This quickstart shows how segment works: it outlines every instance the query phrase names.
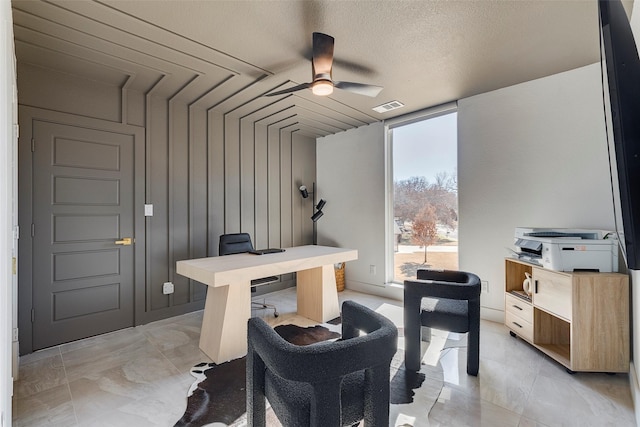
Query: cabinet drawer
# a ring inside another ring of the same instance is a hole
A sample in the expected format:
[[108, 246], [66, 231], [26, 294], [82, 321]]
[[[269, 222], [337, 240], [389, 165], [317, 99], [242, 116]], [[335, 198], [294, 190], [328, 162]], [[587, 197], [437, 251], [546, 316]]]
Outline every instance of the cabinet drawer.
[[507, 293], [505, 296], [505, 312], [511, 314], [524, 320], [529, 323], [533, 324], [533, 308], [531, 304], [519, 298]]
[[572, 314], [572, 275], [535, 268], [533, 270], [533, 305], [555, 315], [562, 317], [571, 322]]
[[505, 312], [505, 325], [519, 336], [533, 343], [533, 324], [524, 320], [520, 317], [516, 316], [511, 312]]

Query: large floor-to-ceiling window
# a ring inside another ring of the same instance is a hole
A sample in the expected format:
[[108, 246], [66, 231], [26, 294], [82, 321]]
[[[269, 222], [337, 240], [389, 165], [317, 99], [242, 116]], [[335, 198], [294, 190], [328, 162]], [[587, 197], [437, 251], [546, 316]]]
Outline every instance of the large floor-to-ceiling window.
[[414, 118], [405, 122], [400, 121], [390, 126], [389, 133], [392, 182], [390, 186], [392, 210], [390, 228], [391, 232], [389, 253], [393, 253], [393, 282], [415, 277], [416, 270], [421, 268], [458, 269], [458, 210], [457, 187], [457, 114], [453, 108], [425, 114], [418, 119]]

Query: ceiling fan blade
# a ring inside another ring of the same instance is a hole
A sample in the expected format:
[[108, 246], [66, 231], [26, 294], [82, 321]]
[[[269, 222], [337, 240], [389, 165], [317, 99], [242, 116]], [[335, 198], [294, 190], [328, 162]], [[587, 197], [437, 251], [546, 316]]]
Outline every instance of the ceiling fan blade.
[[375, 97], [382, 91], [383, 87], [378, 86], [359, 83], [347, 82], [334, 82], [334, 87], [345, 90], [355, 93], [371, 97]]
[[326, 74], [330, 80], [333, 60], [334, 41], [334, 37], [318, 32], [313, 32], [313, 57], [312, 61], [313, 69], [313, 78], [315, 79], [318, 74]]
[[275, 92], [271, 92], [264, 95], [267, 96], [275, 96], [279, 95], [286, 94], [309, 88], [311, 85], [311, 83], [304, 83], [286, 89]]

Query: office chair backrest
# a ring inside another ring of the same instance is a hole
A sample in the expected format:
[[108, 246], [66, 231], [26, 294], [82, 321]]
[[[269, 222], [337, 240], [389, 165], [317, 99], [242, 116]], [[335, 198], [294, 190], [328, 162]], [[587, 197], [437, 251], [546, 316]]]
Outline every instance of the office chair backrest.
[[233, 233], [231, 234], [225, 234], [220, 236], [219, 243], [219, 255], [221, 256], [248, 252], [254, 249], [249, 233]]
[[358, 421], [364, 419], [364, 425], [370, 427], [387, 427], [389, 423], [390, 379], [390, 364], [397, 350], [397, 328], [389, 319], [353, 301], [345, 301], [342, 306], [342, 339], [305, 346], [299, 346], [289, 343], [276, 333], [262, 318], [253, 317], [248, 322], [247, 389], [247, 417], [249, 426], [264, 426], [266, 419], [266, 399], [284, 426], [328, 426], [332, 427], [357, 425]]

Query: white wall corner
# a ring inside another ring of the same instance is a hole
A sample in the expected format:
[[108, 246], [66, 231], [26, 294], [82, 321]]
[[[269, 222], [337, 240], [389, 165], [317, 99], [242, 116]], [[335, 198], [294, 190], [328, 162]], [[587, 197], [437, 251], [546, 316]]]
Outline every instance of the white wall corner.
[[638, 381], [637, 369], [632, 360], [630, 366], [629, 378], [630, 386], [634, 408], [636, 424], [640, 427], [640, 387]]

